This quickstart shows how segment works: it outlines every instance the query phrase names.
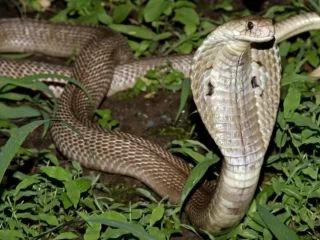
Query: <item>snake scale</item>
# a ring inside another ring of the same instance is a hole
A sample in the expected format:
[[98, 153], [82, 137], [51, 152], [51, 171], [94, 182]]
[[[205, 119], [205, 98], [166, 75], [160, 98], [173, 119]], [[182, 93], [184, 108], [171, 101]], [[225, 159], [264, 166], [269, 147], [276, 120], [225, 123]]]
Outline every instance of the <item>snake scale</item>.
[[246, 212], [255, 192], [264, 158], [274, 126], [277, 113], [280, 95], [281, 62], [279, 57], [277, 43], [301, 32], [319, 28], [320, 18], [316, 13], [304, 13], [274, 25], [270, 19], [259, 17], [245, 17], [230, 21], [216, 28], [204, 41], [192, 57], [192, 55], [145, 59], [134, 61], [126, 40], [119, 34], [105, 27], [99, 26], [52, 23], [27, 19], [0, 19], [0, 52], [38, 52], [53, 56], [70, 57], [76, 52], [78, 56], [72, 68], [28, 61], [0, 60], [0, 75], [17, 77], [39, 73], [57, 73], [71, 76], [82, 83], [89, 92], [92, 99], [91, 105], [86, 95], [78, 88], [71, 84], [67, 85], [63, 91], [57, 91], [56, 95], [61, 95], [58, 101], [57, 118], [70, 123], [79, 132], [81, 136], [59, 121], [55, 121], [51, 130], [52, 137], [59, 150], [70, 159], [77, 159], [84, 167], [133, 177], [139, 179], [161, 196], [168, 196], [171, 203], [178, 203], [185, 183], [191, 171], [187, 163], [155, 144], [141, 138], [124, 133], [102, 129], [91, 121], [93, 116], [94, 109], [98, 107], [104, 97], [133, 86], [137, 76], [141, 76], [146, 70], [171, 61], [175, 67], [191, 78], [193, 97], [203, 122], [224, 156], [222, 167], [216, 186], [206, 182], [197, 188], [188, 199], [185, 209], [192, 224], [197, 228], [215, 233], [231, 227], [238, 223]]

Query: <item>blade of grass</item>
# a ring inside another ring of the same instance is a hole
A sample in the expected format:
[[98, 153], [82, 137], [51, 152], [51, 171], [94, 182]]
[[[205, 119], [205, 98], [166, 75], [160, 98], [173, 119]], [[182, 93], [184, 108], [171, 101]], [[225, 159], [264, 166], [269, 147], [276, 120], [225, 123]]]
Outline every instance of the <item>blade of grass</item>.
[[191, 173], [187, 180], [183, 190], [182, 196], [180, 202], [180, 206], [183, 206], [184, 202], [188, 195], [196, 184], [199, 182], [210, 166], [215, 163], [220, 159], [217, 158], [213, 158], [211, 159], [207, 159], [201, 162], [195, 167], [193, 168]]
[[259, 214], [265, 223], [274, 235], [278, 240], [298, 240], [298, 238], [292, 230], [285, 225], [276, 217], [265, 208], [258, 203], [257, 204], [257, 209]]
[[190, 79], [185, 79], [182, 84], [181, 94], [180, 99], [180, 103], [176, 118], [174, 124], [176, 124], [186, 104], [190, 91]]
[[19, 128], [14, 130], [11, 136], [4, 147], [2, 149], [0, 153], [0, 181], [2, 181], [3, 176], [11, 161], [22, 144], [30, 132], [35, 128], [47, 122], [49, 120], [38, 120], [23, 126]]

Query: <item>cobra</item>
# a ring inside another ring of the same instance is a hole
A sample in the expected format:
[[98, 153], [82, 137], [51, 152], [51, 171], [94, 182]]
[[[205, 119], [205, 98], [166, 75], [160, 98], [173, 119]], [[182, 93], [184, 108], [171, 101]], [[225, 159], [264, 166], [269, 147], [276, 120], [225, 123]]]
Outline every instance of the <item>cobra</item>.
[[[62, 91], [52, 84], [52, 88], [59, 97], [57, 118], [71, 124], [81, 135], [70, 129], [60, 121], [55, 121], [51, 130], [52, 138], [60, 152], [69, 158], [78, 160], [83, 166], [101, 171], [130, 176], [139, 179], [161, 196], [168, 196], [171, 203], [179, 203], [184, 185], [192, 170], [186, 162], [153, 143], [126, 133], [104, 130], [91, 121], [94, 111], [105, 97], [133, 86], [137, 76], [141, 76], [146, 70], [171, 61], [174, 67], [182, 71], [191, 78], [193, 96], [200, 115], [208, 131], [220, 149], [224, 159], [216, 185], [206, 181], [190, 195], [184, 207], [192, 224], [199, 229], [215, 233], [220, 232], [237, 224], [243, 217], [255, 193], [263, 161], [275, 123], [280, 97], [281, 62], [279, 57], [277, 43], [296, 34], [317, 28], [320, 22], [319, 16], [314, 13], [305, 13], [274, 25], [270, 19], [259, 17], [246, 17], [230, 21], [216, 28], [204, 41], [193, 55], [146, 59], [135, 61], [125, 39], [119, 34], [105, 27], [99, 26], [52, 23], [27, 19], [0, 19], [0, 52], [39, 52], [53, 56], [70, 57], [76, 50], [78, 56], [72, 68], [37, 62], [0, 60], [1, 75], [17, 77], [40, 73], [56, 73], [70, 76], [82, 83], [91, 95], [91, 105], [84, 92], [70, 83]], [[57, 79], [46, 79], [50, 82]]]

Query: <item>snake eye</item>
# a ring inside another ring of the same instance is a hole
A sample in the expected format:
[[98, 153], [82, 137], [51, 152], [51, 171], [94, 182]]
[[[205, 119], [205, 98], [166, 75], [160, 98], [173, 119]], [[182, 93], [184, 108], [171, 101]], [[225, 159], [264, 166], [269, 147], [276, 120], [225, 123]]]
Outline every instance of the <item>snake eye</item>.
[[253, 29], [254, 25], [250, 20], [247, 25], [247, 26], [249, 30]]

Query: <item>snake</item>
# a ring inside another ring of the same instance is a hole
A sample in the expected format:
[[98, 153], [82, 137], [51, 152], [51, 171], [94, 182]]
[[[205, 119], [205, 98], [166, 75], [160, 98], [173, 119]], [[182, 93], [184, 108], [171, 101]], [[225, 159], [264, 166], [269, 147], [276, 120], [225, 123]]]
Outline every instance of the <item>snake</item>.
[[[160, 196], [165, 197], [173, 204], [179, 204], [186, 181], [193, 170], [188, 163], [156, 144], [142, 138], [123, 132], [104, 129], [92, 121], [94, 111], [105, 97], [133, 86], [138, 76], [142, 76], [148, 69], [171, 62], [173, 66], [190, 77], [193, 98], [202, 120], [211, 136], [219, 148], [223, 157], [222, 165], [216, 184], [206, 181], [196, 186], [187, 199], [184, 209], [190, 221], [197, 229], [213, 233], [220, 233], [238, 224], [244, 216], [253, 199], [259, 180], [261, 170], [275, 123], [280, 99], [281, 59], [279, 55], [278, 43], [299, 33], [319, 28], [320, 18], [316, 13], [304, 13], [275, 24], [271, 19], [258, 16], [249, 16], [231, 20], [215, 28], [205, 39], [194, 54], [177, 56], [157, 57], [135, 60], [126, 40], [122, 35], [105, 26], [67, 23], [53, 23], [41, 20], [25, 19], [0, 19], [0, 52], [28, 52], [63, 57], [77, 56], [74, 65], [70, 67], [26, 60], [0, 60], [0, 75], [18, 77], [41, 73], [56, 73], [70, 76], [80, 82], [90, 94], [90, 98], [79, 88], [73, 84], [56, 86], [57, 79], [46, 79], [59, 96], [56, 117], [59, 121], [54, 121], [51, 130], [52, 139], [61, 153], [69, 159], [77, 160], [85, 167], [105, 172], [129, 176], [140, 180]], [[68, 127], [64, 122], [69, 123], [73, 128]]]

